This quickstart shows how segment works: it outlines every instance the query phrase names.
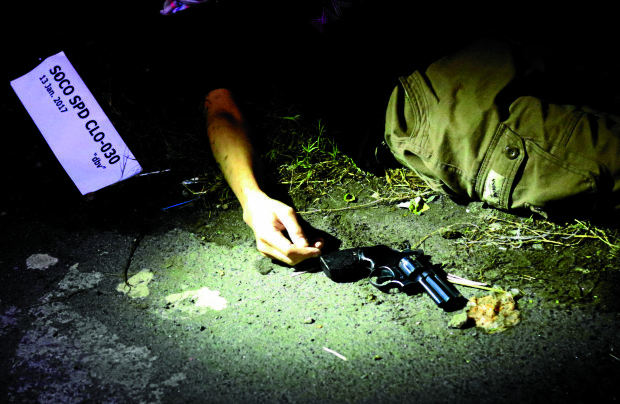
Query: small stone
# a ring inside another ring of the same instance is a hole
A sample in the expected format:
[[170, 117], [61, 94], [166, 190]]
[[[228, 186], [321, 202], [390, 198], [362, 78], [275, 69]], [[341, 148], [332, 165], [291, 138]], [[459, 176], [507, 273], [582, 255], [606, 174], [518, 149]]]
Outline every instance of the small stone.
[[455, 314], [452, 318], [449, 323], [449, 327], [452, 328], [456, 328], [460, 329], [464, 328], [468, 325], [469, 321], [468, 317], [467, 312], [460, 312], [462, 313]]
[[261, 275], [266, 275], [273, 271], [273, 265], [269, 259], [264, 258], [257, 261], [256, 266], [256, 268]]
[[311, 317], [306, 318], [303, 322], [305, 324], [312, 324], [316, 321]]
[[519, 298], [523, 297], [523, 293], [520, 289], [516, 288], [511, 288], [510, 291], [509, 291], [512, 296], [514, 300], [518, 300]]

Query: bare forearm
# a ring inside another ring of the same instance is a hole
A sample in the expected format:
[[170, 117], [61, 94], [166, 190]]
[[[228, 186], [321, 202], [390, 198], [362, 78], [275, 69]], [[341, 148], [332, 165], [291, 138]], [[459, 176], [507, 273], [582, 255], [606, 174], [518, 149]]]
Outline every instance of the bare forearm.
[[207, 131], [213, 154], [231, 188], [244, 208], [247, 202], [250, 193], [261, 191], [256, 178], [254, 153], [252, 145], [249, 139], [249, 131], [244, 119], [229, 93], [224, 90], [217, 90], [208, 94], [205, 103], [205, 111], [207, 123]]
[[[315, 241], [311, 247], [298, 222], [294, 209], [268, 196], [261, 190], [256, 177], [254, 153], [245, 121], [228, 90], [221, 89], [210, 92], [205, 101], [205, 111], [207, 122], [207, 131], [212, 151], [228, 183], [242, 206], [244, 220], [254, 231], [259, 251], [264, 255], [293, 265], [305, 259], [319, 255], [322, 244], [321, 240]], [[284, 236], [284, 230], [288, 233], [289, 239]]]

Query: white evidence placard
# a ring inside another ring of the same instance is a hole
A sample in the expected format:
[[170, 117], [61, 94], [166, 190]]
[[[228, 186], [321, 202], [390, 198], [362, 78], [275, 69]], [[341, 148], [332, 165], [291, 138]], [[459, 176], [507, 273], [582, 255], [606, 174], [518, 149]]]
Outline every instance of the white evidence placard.
[[42, 61], [34, 70], [10, 82], [12, 87], [57, 158], [82, 195], [93, 192], [138, 174], [143, 170], [64, 53], [61, 52]]

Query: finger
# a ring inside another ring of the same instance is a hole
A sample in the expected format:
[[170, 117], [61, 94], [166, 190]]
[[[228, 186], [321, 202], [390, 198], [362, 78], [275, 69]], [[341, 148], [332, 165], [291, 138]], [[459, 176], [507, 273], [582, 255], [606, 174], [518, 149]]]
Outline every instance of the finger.
[[300, 247], [290, 243], [286, 238], [287, 246], [274, 246], [264, 240], [260, 242], [257, 246], [261, 254], [280, 261], [292, 266], [297, 264], [304, 260], [315, 257], [320, 256], [320, 249], [315, 247]]
[[290, 265], [294, 265], [294, 260], [296, 253], [294, 246], [289, 239], [288, 239], [280, 232], [275, 231], [266, 236], [257, 238], [257, 247], [261, 253], [270, 257], [271, 258], [276, 259]]
[[306, 259], [311, 258], [315, 256], [315, 254], [311, 252], [298, 251], [294, 248], [284, 253], [271, 248], [265, 248], [261, 253], [262, 255], [272, 259], [280, 261], [290, 266], [294, 266]]
[[317, 238], [312, 244], [313, 247], [320, 250], [321, 249], [323, 248], [324, 244], [324, 239], [322, 238]]
[[308, 247], [309, 245], [307, 238], [298, 222], [296, 213], [292, 210], [280, 219], [282, 223], [286, 229], [291, 240], [296, 246], [301, 247]]
[[262, 241], [271, 248], [275, 250], [284, 255], [287, 255], [287, 252], [295, 245], [291, 241], [280, 232], [275, 231], [270, 233], [268, 237], [263, 238]]
[[286, 254], [288, 259], [292, 262], [292, 265], [296, 265], [305, 260], [316, 257], [320, 255], [320, 250], [312, 247], [297, 247], [293, 246]]
[[260, 240], [257, 240], [257, 249], [263, 256], [283, 262], [290, 265], [293, 265], [292, 260], [285, 255], [284, 253], [273, 247], [268, 243], [264, 242]]

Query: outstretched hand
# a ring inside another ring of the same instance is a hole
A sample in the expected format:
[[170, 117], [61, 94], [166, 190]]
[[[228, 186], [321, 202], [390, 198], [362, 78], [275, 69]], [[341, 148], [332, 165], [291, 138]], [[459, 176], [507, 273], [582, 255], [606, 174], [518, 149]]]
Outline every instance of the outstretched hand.
[[[318, 256], [323, 245], [323, 240], [314, 240], [311, 246], [297, 220], [296, 214], [293, 208], [264, 194], [254, 194], [244, 208], [243, 219], [251, 227], [254, 232], [258, 249], [263, 255], [283, 262], [290, 265], [295, 265], [306, 259]], [[284, 230], [288, 233], [289, 238], [285, 237]]]

